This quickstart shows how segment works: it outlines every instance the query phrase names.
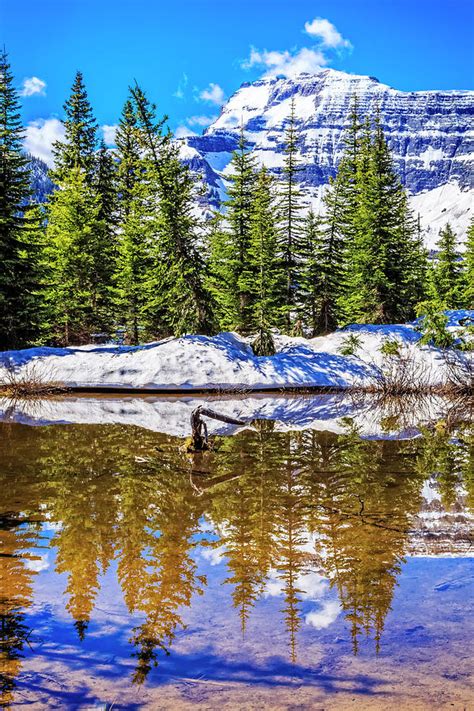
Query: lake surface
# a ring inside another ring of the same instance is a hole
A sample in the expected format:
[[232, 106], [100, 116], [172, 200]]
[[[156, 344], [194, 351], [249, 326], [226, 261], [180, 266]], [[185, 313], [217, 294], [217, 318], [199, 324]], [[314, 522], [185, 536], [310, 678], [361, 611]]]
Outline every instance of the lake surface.
[[183, 437], [173, 436], [181, 405], [167, 400], [165, 433], [113, 421], [131, 413], [130, 399], [112, 399], [99, 411], [115, 413], [109, 424], [99, 424], [101, 415], [92, 401], [80, 400], [84, 423], [43, 425], [45, 408], [69, 422], [77, 400], [12, 405], [0, 424], [0, 560], [1, 668], [0, 705], [10, 708], [106, 709], [218, 708], [241, 709], [474, 709], [473, 661], [474, 655], [474, 424], [462, 406], [456, 418], [440, 417], [416, 429], [396, 426], [388, 417], [361, 437], [362, 423], [345, 408], [336, 412], [330, 397], [331, 416], [320, 415], [306, 428], [280, 420], [257, 419], [247, 428], [216, 436], [212, 452], [189, 454]]

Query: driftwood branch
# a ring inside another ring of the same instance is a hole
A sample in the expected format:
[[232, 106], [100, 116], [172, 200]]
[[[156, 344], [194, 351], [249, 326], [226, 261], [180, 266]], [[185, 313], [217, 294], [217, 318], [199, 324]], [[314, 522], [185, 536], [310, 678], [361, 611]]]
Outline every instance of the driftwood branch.
[[208, 431], [206, 423], [203, 418], [204, 416], [210, 418], [230, 424], [243, 426], [246, 422], [220, 414], [208, 408], [199, 405], [191, 414], [191, 419], [192, 439], [190, 447], [190, 451], [204, 451], [209, 448], [208, 441]]

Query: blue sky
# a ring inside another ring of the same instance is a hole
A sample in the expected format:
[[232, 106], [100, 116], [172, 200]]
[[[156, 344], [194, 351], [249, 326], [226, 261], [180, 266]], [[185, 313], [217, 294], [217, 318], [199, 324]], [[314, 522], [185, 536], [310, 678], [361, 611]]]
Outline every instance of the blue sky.
[[383, 82], [403, 90], [473, 88], [474, 64], [474, 0], [208, 0], [42, 0], [0, 0], [0, 39], [6, 45], [19, 86], [24, 94], [23, 111], [32, 144], [43, 141], [45, 152], [52, 133], [57, 132], [63, 104], [77, 69], [82, 70], [99, 125], [112, 126], [116, 123], [130, 83], [136, 78], [157, 105], [159, 112], [169, 114], [171, 127], [199, 132], [208, 120], [219, 112], [221, 102], [245, 81], [252, 81], [266, 73], [287, 73], [326, 65], [349, 72], [376, 76]]

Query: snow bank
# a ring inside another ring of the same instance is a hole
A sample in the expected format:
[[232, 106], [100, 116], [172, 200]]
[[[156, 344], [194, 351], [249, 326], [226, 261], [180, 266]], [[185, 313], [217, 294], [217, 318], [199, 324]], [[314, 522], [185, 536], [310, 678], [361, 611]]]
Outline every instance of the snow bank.
[[[343, 389], [372, 384], [379, 371], [388, 361], [379, 350], [386, 340], [397, 340], [415, 365], [418, 376], [423, 378], [423, 385], [435, 386], [445, 382], [447, 375], [445, 361], [441, 352], [434, 348], [417, 346], [419, 335], [414, 324], [380, 326], [370, 325], [349, 327], [324, 337], [310, 339], [281, 336], [276, 337], [277, 353], [271, 357], [255, 357], [247, 339], [233, 333], [222, 333], [214, 337], [195, 335], [169, 339], [136, 347], [108, 345], [61, 348], [36, 348], [0, 353], [0, 383], [9, 368], [13, 368], [17, 377], [59, 382], [70, 388], [99, 388], [174, 391], [211, 390], [249, 391], [288, 388], [332, 388]], [[461, 318], [474, 318], [474, 311], [452, 311], [448, 313], [450, 327], [456, 328]], [[351, 356], [340, 354], [349, 337], [358, 339]]]

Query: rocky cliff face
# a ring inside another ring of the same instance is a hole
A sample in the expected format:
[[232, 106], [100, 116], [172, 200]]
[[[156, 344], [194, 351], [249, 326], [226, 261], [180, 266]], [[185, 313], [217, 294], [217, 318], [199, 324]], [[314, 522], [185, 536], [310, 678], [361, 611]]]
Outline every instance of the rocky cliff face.
[[260, 162], [276, 173], [282, 169], [285, 125], [293, 98], [300, 135], [301, 186], [307, 199], [318, 211], [321, 206], [321, 197], [330, 177], [334, 175], [343, 150], [343, 136], [352, 96], [357, 95], [362, 115], [373, 115], [379, 107], [383, 126], [402, 182], [411, 194], [414, 209], [420, 213], [428, 244], [433, 245], [439, 229], [448, 219], [461, 236], [469, 223], [474, 192], [474, 91], [443, 91], [400, 92], [383, 84], [373, 77], [350, 75], [330, 68], [315, 75], [303, 74], [295, 79], [266, 79], [244, 85], [230, 98], [217, 119], [201, 136], [187, 137], [183, 155], [193, 169], [203, 172], [210, 187], [213, 202], [225, 191], [225, 178], [232, 152], [236, 147], [241, 125]]

